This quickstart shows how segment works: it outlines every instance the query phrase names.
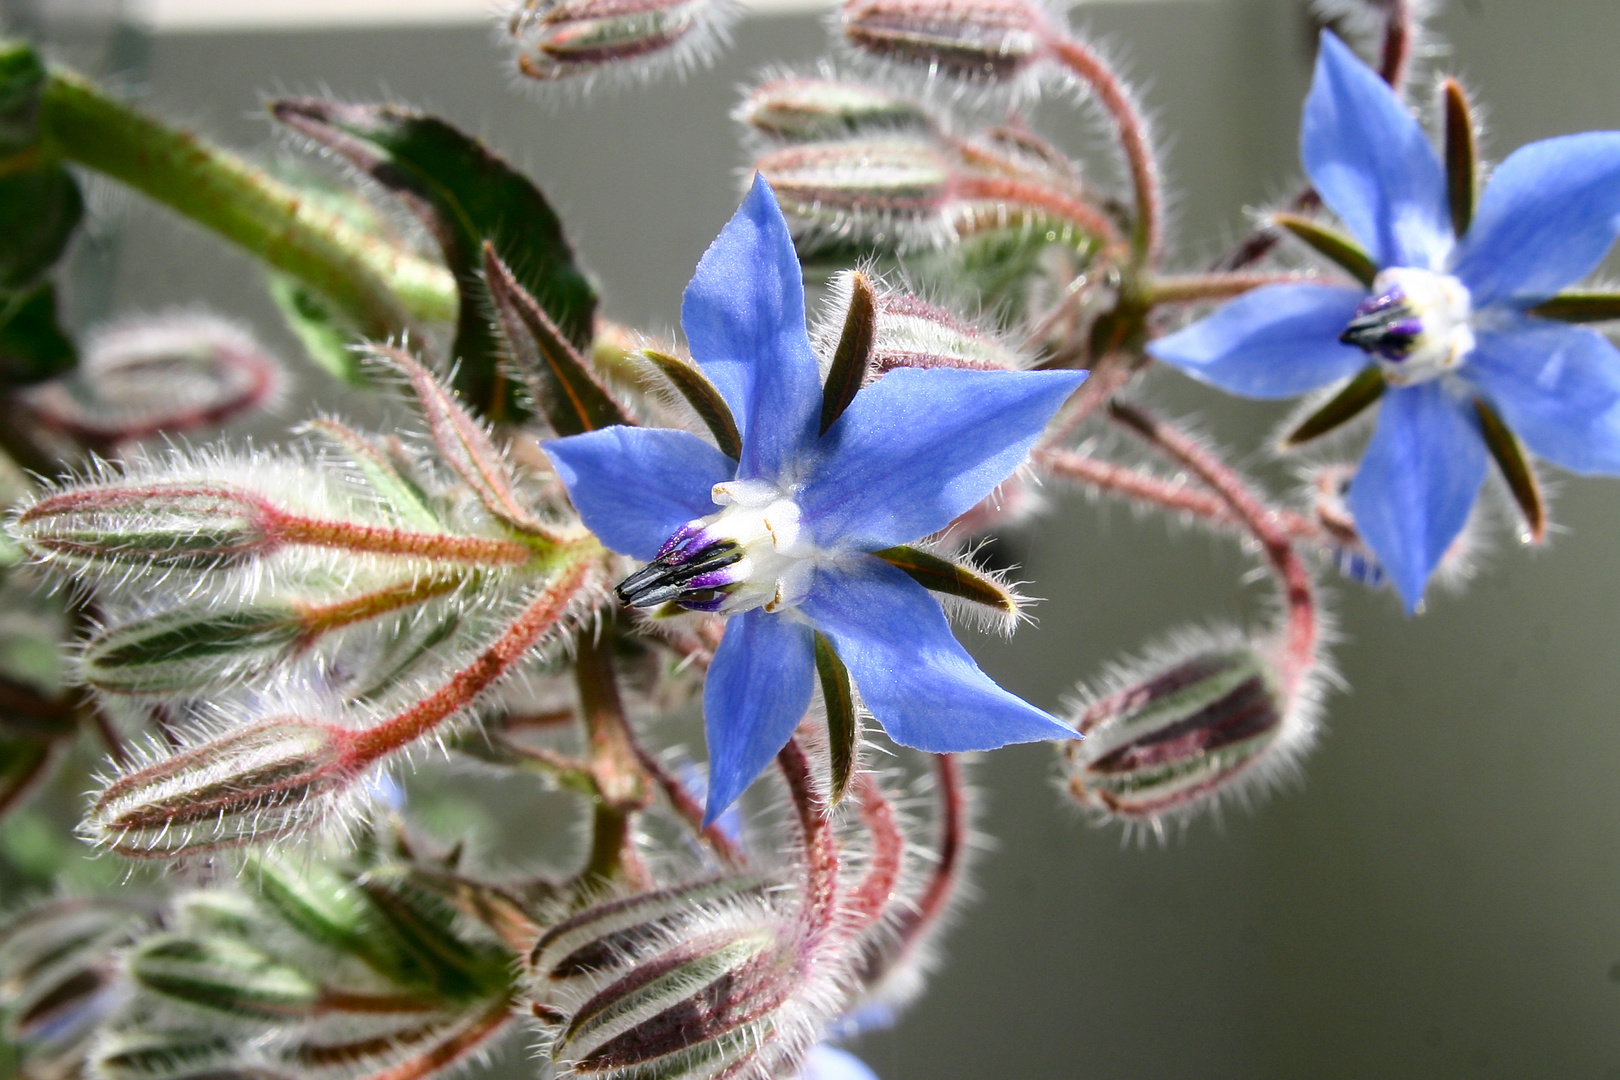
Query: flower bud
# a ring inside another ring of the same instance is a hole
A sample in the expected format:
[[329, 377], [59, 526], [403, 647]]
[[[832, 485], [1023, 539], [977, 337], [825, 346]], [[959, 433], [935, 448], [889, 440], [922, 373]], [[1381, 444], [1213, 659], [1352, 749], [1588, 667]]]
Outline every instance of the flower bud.
[[164, 432], [188, 431], [225, 423], [274, 399], [285, 380], [281, 364], [247, 333], [227, 322], [204, 314], [130, 320], [93, 335], [77, 368], [70, 375], [27, 391], [25, 401], [44, 425], [63, 432], [90, 446], [110, 446]]
[[939, 147], [925, 139], [900, 134], [789, 146], [770, 151], [758, 159], [754, 167], [770, 183], [785, 214], [809, 231], [881, 242], [898, 240], [893, 230], [928, 230], [937, 228], [949, 196], [950, 163]]
[[1289, 765], [1311, 738], [1311, 722], [1285, 693], [1275, 666], [1259, 649], [1235, 635], [1202, 640], [1147, 665], [1146, 673], [1115, 676], [1116, 691], [1084, 703], [1074, 723], [1085, 739], [1063, 744], [1064, 764], [1072, 797], [1106, 817], [1158, 828], [1161, 818], [1206, 806], [1251, 777]]
[[287, 835], [317, 822], [352, 783], [356, 775], [345, 755], [350, 736], [342, 729], [295, 719], [278, 719], [259, 722], [120, 777], [102, 792], [82, 827], [91, 839], [131, 857], [171, 857]]
[[963, 319], [944, 309], [904, 293], [888, 293], [880, 296], [872, 365], [874, 373], [881, 374], [898, 367], [950, 367], [980, 370], [1019, 370], [1029, 366], [1028, 361], [994, 334]]
[[766, 81], [750, 92], [736, 112], [737, 119], [765, 135], [796, 142], [842, 138], [870, 128], [932, 130], [933, 119], [919, 104], [877, 88], [830, 77], [785, 77]]
[[151, 913], [142, 905], [109, 901], [63, 900], [24, 911], [0, 928], [0, 1008], [6, 1012], [5, 1039], [28, 1048], [30, 1055], [69, 1056], [94, 1033], [97, 1026], [109, 1015], [120, 996], [116, 979], [114, 953], [147, 925]]
[[99, 1041], [93, 1060], [93, 1075], [104, 1080], [176, 1080], [207, 1077], [219, 1080], [235, 1077], [249, 1078], [264, 1075], [243, 1064], [244, 1049], [235, 1040], [219, 1031], [188, 1030], [122, 1031], [109, 1034]]
[[159, 935], [142, 941], [126, 961], [130, 977], [141, 989], [174, 1002], [247, 1019], [274, 1022], [312, 1015], [321, 998], [321, 987], [303, 973], [239, 939], [226, 936], [195, 936]]
[[268, 669], [298, 643], [305, 629], [292, 606], [271, 602], [225, 611], [184, 609], [104, 630], [87, 643], [79, 659], [80, 678], [89, 685], [107, 692], [123, 694], [162, 694], [191, 693], [226, 685], [255, 669]]
[[516, 67], [521, 76], [538, 81], [583, 80], [618, 69], [645, 76], [650, 64], [665, 63], [679, 68], [704, 57], [722, 35], [731, 12], [717, 0], [525, 0], [506, 21], [506, 28], [517, 47]]
[[1043, 45], [1044, 19], [1038, 7], [1023, 0], [847, 0], [838, 17], [846, 40], [854, 47], [883, 60], [922, 67], [933, 75], [965, 82], [1004, 83], [1024, 73], [1040, 56]]
[[37, 555], [73, 565], [107, 568], [172, 567], [194, 569], [217, 568], [270, 552], [274, 547], [271, 507], [255, 495], [225, 484], [156, 481], [150, 482], [89, 484], [49, 495], [24, 508], [11, 525], [12, 535]]

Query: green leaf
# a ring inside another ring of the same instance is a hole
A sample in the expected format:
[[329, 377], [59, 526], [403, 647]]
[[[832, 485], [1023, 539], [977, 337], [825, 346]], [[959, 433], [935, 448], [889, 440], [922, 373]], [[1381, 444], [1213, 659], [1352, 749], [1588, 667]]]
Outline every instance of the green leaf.
[[317, 293], [290, 276], [271, 272], [267, 280], [269, 292], [290, 329], [316, 365], [345, 385], [364, 388], [374, 385], [354, 347], [363, 340]]
[[0, 293], [0, 388], [14, 388], [43, 381], [71, 371], [77, 362], [76, 348], [57, 323], [55, 290], [50, 284], [44, 284], [30, 292], [7, 295]]
[[1325, 435], [1351, 420], [1378, 400], [1385, 390], [1385, 382], [1378, 365], [1370, 365], [1354, 377], [1331, 399], [1313, 412], [1296, 426], [1281, 442], [1285, 449], [1293, 448]]
[[0, 177], [0, 290], [23, 290], [35, 284], [58, 260], [83, 215], [83, 200], [76, 181], [64, 167], [54, 164]]
[[38, 142], [40, 101], [46, 78], [46, 69], [36, 50], [29, 44], [19, 41], [0, 41], [0, 159], [31, 150]]
[[460, 306], [453, 356], [458, 363], [456, 388], [474, 407], [492, 419], [507, 420], [519, 417], [516, 395], [500, 369], [500, 345], [487, 319], [480, 247], [487, 239], [527, 292], [536, 298], [565, 337], [580, 351], [590, 346], [597, 295], [576, 263], [555, 212], [535, 185], [478, 141], [439, 119], [395, 106], [343, 104], [315, 99], [286, 99], [270, 105], [276, 120], [332, 149], [403, 198], [430, 228], [459, 284]]

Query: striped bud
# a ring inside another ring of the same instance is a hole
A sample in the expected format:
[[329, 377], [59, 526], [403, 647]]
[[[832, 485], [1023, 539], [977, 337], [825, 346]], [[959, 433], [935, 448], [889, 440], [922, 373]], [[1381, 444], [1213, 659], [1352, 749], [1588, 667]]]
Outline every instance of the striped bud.
[[127, 960], [127, 970], [132, 980], [144, 991], [195, 1008], [258, 1021], [275, 1022], [311, 1016], [321, 999], [321, 988], [302, 972], [237, 938], [224, 936], [196, 937], [170, 934], [154, 936], [140, 943]]
[[1045, 23], [1039, 8], [1025, 0], [847, 0], [838, 17], [845, 38], [852, 46], [879, 59], [923, 68], [933, 75], [965, 82], [1004, 83], [1024, 73], [1041, 56]]
[[256, 1071], [243, 1065], [244, 1050], [230, 1037], [220, 1032], [201, 1030], [175, 1030], [171, 1031], [135, 1031], [110, 1033], [99, 1041], [93, 1060], [93, 1075], [106, 1080], [178, 1080], [189, 1077], [229, 1078], [254, 1076]]
[[90, 338], [78, 367], [69, 376], [29, 390], [24, 401], [44, 424], [92, 446], [110, 446], [164, 432], [189, 431], [225, 423], [274, 399], [284, 382], [283, 366], [256, 341], [235, 325], [204, 314], [135, 319], [104, 330]]
[[935, 121], [920, 105], [883, 90], [847, 81], [823, 77], [787, 77], [766, 81], [750, 92], [736, 112], [737, 119], [757, 131], [773, 137], [795, 142], [841, 138], [869, 128], [932, 130]]
[[938, 146], [925, 139], [898, 134], [881, 138], [866, 137], [783, 147], [766, 153], [756, 161], [755, 168], [770, 183], [784, 212], [803, 229], [842, 237], [895, 240], [889, 231], [936, 227], [949, 197], [950, 162]]
[[679, 67], [701, 58], [721, 39], [730, 11], [717, 0], [525, 0], [506, 21], [506, 29], [517, 48], [516, 67], [521, 76], [537, 81], [588, 80], [600, 74], [623, 70], [639, 75], [647, 73], [649, 65], [664, 63]]
[[4, 1038], [25, 1047], [30, 1055], [69, 1056], [94, 1033], [119, 999], [114, 953], [147, 926], [152, 913], [141, 905], [102, 900], [64, 900], [23, 911], [0, 928], [0, 1007], [5, 1013]]
[[344, 756], [350, 735], [341, 729], [294, 719], [264, 720], [120, 777], [102, 792], [82, 827], [92, 840], [131, 857], [171, 857], [287, 835], [318, 822], [357, 775]]
[[1312, 726], [1302, 710], [1288, 700], [1273, 662], [1251, 644], [1234, 634], [1200, 641], [1147, 665], [1147, 673], [1115, 675], [1116, 690], [1083, 704], [1074, 723], [1085, 740], [1065, 743], [1063, 750], [1070, 794], [1081, 804], [1099, 811], [1104, 817], [1159, 828], [1160, 818], [1197, 811], [1245, 782], [1289, 766], [1310, 740]]
[[147, 483], [92, 484], [61, 491], [28, 505], [12, 523], [12, 534], [36, 555], [72, 565], [108, 567], [213, 569], [267, 553], [275, 547], [272, 507], [253, 494], [227, 485], [158, 481]]
[[[937, 368], [948, 367], [982, 370], [1020, 370], [1028, 367], [1030, 361], [991, 332], [943, 308], [906, 293], [880, 290], [877, 294], [875, 327], [870, 372], [875, 377], [899, 367]], [[818, 342], [826, 353], [831, 351], [851, 296], [850, 274], [847, 270], [829, 283], [830, 299], [826, 318], [818, 327]]]
[[261, 603], [230, 611], [183, 609], [103, 631], [88, 642], [79, 658], [80, 677], [85, 683], [103, 691], [122, 694], [168, 694], [194, 692], [226, 685], [246, 674], [271, 667], [302, 639], [305, 630], [296, 610], [289, 605]]

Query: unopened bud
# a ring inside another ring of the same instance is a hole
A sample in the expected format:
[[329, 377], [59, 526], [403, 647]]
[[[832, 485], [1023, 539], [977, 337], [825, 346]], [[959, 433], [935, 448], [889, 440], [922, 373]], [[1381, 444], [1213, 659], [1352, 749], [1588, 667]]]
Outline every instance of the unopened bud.
[[934, 119], [918, 104], [883, 90], [853, 82], [827, 77], [786, 77], [764, 82], [749, 93], [735, 114], [740, 121], [769, 136], [795, 142], [841, 138], [869, 128], [902, 129], [933, 129]]
[[202, 1030], [165, 1030], [161, 1031], [121, 1031], [109, 1034], [99, 1041], [93, 1061], [93, 1075], [106, 1080], [176, 1080], [207, 1077], [219, 1080], [235, 1077], [267, 1076], [243, 1065], [244, 1048], [235, 1040], [222, 1033]]
[[24, 508], [12, 523], [12, 534], [35, 554], [72, 565], [133, 568], [170, 567], [197, 569], [215, 568], [267, 553], [274, 547], [271, 507], [253, 494], [227, 485], [159, 481], [153, 482], [91, 484], [51, 494]]
[[[871, 369], [875, 377], [899, 367], [937, 368], [948, 367], [978, 370], [1020, 370], [1030, 366], [1029, 361], [992, 331], [971, 322], [943, 308], [906, 293], [880, 291], [876, 303], [877, 315]], [[834, 297], [848, 294], [841, 281], [832, 283]]]
[[0, 1007], [6, 1014], [4, 1034], [9, 1041], [47, 1052], [62, 1052], [86, 1040], [111, 1011], [118, 998], [114, 954], [147, 925], [150, 913], [144, 906], [107, 901], [63, 900], [22, 912], [0, 928]]
[[1115, 678], [1123, 687], [1085, 703], [1074, 722], [1084, 740], [1063, 744], [1070, 793], [1079, 802], [1111, 818], [1157, 827], [1162, 817], [1186, 813], [1209, 804], [1246, 781], [1290, 764], [1311, 737], [1311, 725], [1301, 709], [1287, 698], [1275, 666], [1260, 650], [1233, 635], [1225, 641], [1207, 641], [1150, 665], [1147, 672]]
[[334, 800], [350, 787], [356, 773], [344, 754], [351, 737], [342, 729], [294, 719], [264, 720], [128, 774], [111, 783], [96, 801], [83, 827], [89, 838], [122, 854], [137, 857], [168, 857], [284, 836], [313, 824], [329, 811]]
[[144, 990], [168, 1000], [201, 1009], [249, 1019], [272, 1022], [311, 1015], [320, 999], [320, 987], [303, 973], [239, 939], [225, 936], [196, 937], [176, 935], [161, 935], [143, 941], [128, 958], [127, 969], [133, 981]]
[[297, 612], [288, 605], [256, 604], [234, 611], [184, 609], [105, 630], [89, 641], [79, 659], [80, 677], [87, 684], [104, 691], [123, 694], [167, 694], [195, 692], [229, 684], [251, 670], [269, 668], [300, 640], [304, 629]]
[[845, 37], [852, 46], [883, 60], [925, 68], [932, 75], [968, 82], [1003, 83], [1022, 75], [1042, 54], [1045, 19], [1038, 7], [1026, 0], [847, 0], [838, 18]]
[[723, 34], [731, 12], [720, 0], [525, 0], [506, 21], [507, 30], [517, 47], [516, 67], [520, 75], [542, 82], [590, 79], [596, 75], [628, 68], [634, 74], [645, 74], [649, 62], [682, 66], [696, 59], [701, 61]]
[[278, 394], [284, 379], [282, 365], [255, 340], [233, 324], [203, 314], [138, 319], [109, 328], [91, 337], [78, 367], [68, 376], [29, 390], [24, 400], [42, 422], [91, 446], [114, 445], [164, 432], [189, 431], [225, 423], [247, 411], [264, 406]]
[[770, 183], [785, 214], [811, 232], [893, 241], [892, 230], [933, 230], [942, 220], [941, 213], [949, 197], [950, 163], [938, 146], [927, 140], [898, 134], [883, 138], [858, 138], [783, 147], [766, 153], [755, 162], [756, 170]]

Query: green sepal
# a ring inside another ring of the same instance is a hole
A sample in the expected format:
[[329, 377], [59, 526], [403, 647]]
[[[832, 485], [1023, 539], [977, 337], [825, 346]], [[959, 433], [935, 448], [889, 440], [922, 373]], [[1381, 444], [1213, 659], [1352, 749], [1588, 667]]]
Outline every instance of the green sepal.
[[356, 348], [363, 340], [331, 307], [318, 293], [288, 275], [271, 272], [266, 277], [268, 291], [287, 325], [304, 349], [307, 356], [321, 369], [345, 385], [366, 388], [374, 385]]
[[0, 389], [10, 389], [34, 384], [67, 373], [77, 365], [77, 349], [58, 323], [55, 288], [47, 282], [26, 293], [0, 294]]
[[718, 389], [696, 365], [671, 355], [647, 348], [641, 354], [672, 383], [709, 429], [722, 453], [735, 460], [740, 460], [742, 447], [740, 432], [733, 414]]
[[1269, 218], [1272, 224], [1285, 230], [1340, 267], [1362, 284], [1370, 288], [1377, 276], [1378, 267], [1369, 254], [1349, 236], [1306, 217], [1290, 213], [1275, 213]]
[[328, 440], [338, 447], [401, 527], [421, 532], [441, 532], [445, 526], [433, 509], [429, 497], [420, 486], [391, 461], [364, 435], [334, 420], [322, 418], [307, 423], [303, 428]]
[[262, 1020], [275, 1020], [311, 1016], [320, 999], [320, 986], [303, 973], [243, 941], [225, 936], [196, 937], [180, 935], [157, 935], [142, 942], [129, 957], [128, 970], [133, 981], [146, 991], [198, 1008]]
[[815, 659], [826, 709], [829, 740], [830, 784], [830, 805], [835, 806], [843, 799], [858, 759], [859, 726], [850, 678], [847, 669], [825, 636], [814, 632]]
[[1017, 615], [1019, 608], [1017, 598], [1011, 591], [988, 576], [972, 568], [911, 546], [898, 546], [874, 552], [875, 556], [896, 567], [929, 590], [969, 600], [989, 607], [1005, 615]]
[[45, 65], [33, 46], [22, 40], [0, 41], [0, 172], [5, 172], [4, 159], [33, 149], [38, 144], [40, 102], [47, 75]]
[[863, 272], [855, 271], [849, 275], [850, 297], [843, 327], [824, 386], [820, 424], [821, 433], [825, 434], [853, 400], [864, 382], [871, 364], [876, 337], [876, 295], [869, 279]]
[[1548, 524], [1545, 501], [1541, 488], [1521, 442], [1495, 410], [1483, 400], [1475, 397], [1474, 404], [1480, 422], [1482, 436], [1524, 518], [1527, 540], [1540, 544], [1545, 538]]
[[1442, 83], [1445, 155], [1448, 200], [1454, 233], [1459, 239], [1467, 233], [1473, 219], [1477, 198], [1477, 155], [1476, 132], [1471, 104], [1462, 86], [1455, 79], [1447, 78]]
[[487, 317], [480, 245], [487, 239], [526, 291], [537, 299], [574, 347], [588, 349], [594, 329], [595, 290], [576, 264], [556, 213], [533, 183], [479, 142], [440, 119], [390, 105], [349, 105], [315, 99], [286, 99], [270, 104], [275, 119], [333, 150], [404, 199], [406, 205], [423, 218], [457, 280], [460, 302], [453, 354], [458, 364], [455, 388], [479, 411], [493, 420], [520, 419], [518, 399], [500, 367], [499, 343]]
[[1559, 294], [1527, 310], [1529, 315], [1570, 323], [1590, 323], [1620, 320], [1620, 293], [1573, 291]]
[[584, 355], [571, 343], [537, 301], [519, 283], [509, 267], [501, 259], [487, 240], [482, 248], [486, 282], [501, 331], [510, 348], [513, 373], [523, 381], [532, 398], [554, 430], [563, 437], [617, 425], [633, 426], [634, 421], [596, 376]]
[[1331, 399], [1313, 412], [1291, 430], [1282, 441], [1283, 448], [1290, 449], [1325, 435], [1351, 420], [1382, 397], [1386, 385], [1382, 373], [1376, 365], [1370, 365], [1356, 375]]
[[0, 291], [18, 291], [30, 288], [58, 261], [83, 216], [84, 202], [77, 182], [64, 166], [49, 164], [37, 168], [0, 176]]

